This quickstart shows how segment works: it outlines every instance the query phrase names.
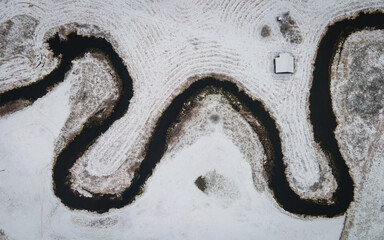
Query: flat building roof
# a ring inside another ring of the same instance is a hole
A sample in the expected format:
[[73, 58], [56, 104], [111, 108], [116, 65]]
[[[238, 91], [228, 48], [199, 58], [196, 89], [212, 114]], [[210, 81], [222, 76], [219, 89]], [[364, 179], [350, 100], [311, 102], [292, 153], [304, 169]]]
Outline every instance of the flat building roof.
[[280, 53], [279, 56], [274, 59], [275, 67], [275, 73], [294, 73], [294, 59], [291, 53]]

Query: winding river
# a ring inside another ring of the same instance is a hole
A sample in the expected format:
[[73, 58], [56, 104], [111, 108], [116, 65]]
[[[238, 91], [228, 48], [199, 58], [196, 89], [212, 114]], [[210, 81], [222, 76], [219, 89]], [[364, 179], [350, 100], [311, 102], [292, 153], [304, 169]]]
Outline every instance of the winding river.
[[112, 195], [95, 195], [91, 198], [82, 197], [70, 189], [70, 169], [77, 160], [98, 137], [127, 112], [133, 93], [132, 80], [122, 60], [114, 50], [110, 43], [101, 38], [79, 36], [74, 33], [70, 34], [66, 41], [61, 41], [57, 35], [48, 41], [50, 47], [56, 56], [61, 55], [60, 65], [43, 79], [30, 85], [6, 92], [0, 95], [1, 106], [20, 98], [29, 99], [33, 101], [45, 95], [53, 85], [64, 80], [65, 73], [69, 71], [72, 65], [72, 60], [93, 49], [103, 52], [110, 60], [121, 82], [121, 94], [112, 114], [99, 125], [85, 124], [81, 133], [58, 154], [53, 170], [53, 180], [54, 192], [67, 207], [78, 209], [83, 209], [99, 212], [105, 212], [112, 208], [120, 208], [133, 202], [140, 192], [167, 148], [167, 131], [174, 123], [182, 110], [183, 106], [189, 99], [207, 88], [216, 88], [223, 92], [228, 93], [238, 100], [260, 121], [263, 131], [262, 138], [258, 129], [253, 129], [258, 133], [268, 159], [265, 167], [269, 177], [268, 184], [272, 191], [276, 200], [283, 209], [294, 214], [332, 217], [344, 213], [353, 199], [354, 186], [347, 167], [340, 153], [334, 133], [336, 122], [331, 103], [330, 82], [330, 66], [337, 46], [352, 32], [366, 28], [383, 28], [384, 22], [384, 13], [373, 13], [369, 14], [360, 14], [352, 19], [346, 19], [330, 25], [319, 43], [309, 100], [310, 104], [310, 119], [313, 126], [314, 138], [329, 159], [329, 162], [338, 185], [336, 191], [333, 195], [331, 205], [325, 201], [317, 201], [302, 199], [291, 189], [285, 175], [286, 166], [284, 165], [279, 132], [273, 119], [260, 101], [254, 99], [232, 82], [211, 77], [198, 80], [193, 83], [172, 101], [157, 122], [150, 141], [147, 144], [145, 157], [140, 166], [136, 171], [130, 185], [120, 196]]

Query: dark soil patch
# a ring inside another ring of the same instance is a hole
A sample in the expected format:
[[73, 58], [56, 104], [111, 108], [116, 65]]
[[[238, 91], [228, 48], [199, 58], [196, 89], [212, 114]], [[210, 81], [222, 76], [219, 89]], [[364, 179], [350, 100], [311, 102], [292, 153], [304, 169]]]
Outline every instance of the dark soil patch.
[[205, 179], [205, 178], [206, 177], [200, 176], [196, 179], [195, 184], [202, 192], [206, 192], [205, 191], [207, 188], [207, 183]]
[[262, 37], [265, 37], [263, 38], [270, 36], [271, 29], [270, 28], [268, 25], [264, 25], [261, 30], [261, 33], [260, 33]]

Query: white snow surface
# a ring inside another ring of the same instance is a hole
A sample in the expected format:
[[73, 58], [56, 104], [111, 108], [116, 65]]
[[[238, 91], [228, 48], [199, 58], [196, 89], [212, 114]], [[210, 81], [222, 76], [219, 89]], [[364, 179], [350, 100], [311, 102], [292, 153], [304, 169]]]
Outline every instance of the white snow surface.
[[[1, 181], [0, 210], [2, 217], [0, 223], [1, 228], [10, 239], [225, 239], [337, 239], [343, 226], [344, 216], [331, 219], [301, 219], [286, 213], [279, 208], [268, 191], [260, 192], [255, 189], [249, 164], [230, 139], [219, 128], [214, 132], [200, 138], [190, 146], [174, 154], [167, 152], [148, 181], [144, 192], [134, 203], [121, 209], [116, 209], [104, 214], [96, 214], [85, 211], [71, 210], [64, 206], [53, 194], [51, 176], [52, 158], [54, 138], [59, 134], [60, 126], [64, 124], [65, 117], [69, 114], [68, 103], [70, 84], [63, 83], [46, 97], [34, 103], [32, 107], [1, 120], [0, 125], [3, 130], [0, 141], [1, 165], [6, 170], [0, 174]], [[193, 184], [196, 178], [213, 170], [229, 179], [240, 194], [235, 198], [205, 195]]]
[[[384, 235], [383, 223], [384, 219], [384, 188], [383, 184], [384, 178], [384, 108], [383, 104], [384, 100], [381, 85], [370, 87], [364, 95], [379, 96], [375, 101], [365, 99], [366, 102], [355, 103], [360, 111], [354, 110], [345, 106], [352, 100], [356, 99], [356, 88], [358, 94], [361, 94], [361, 86], [370, 86], [374, 80], [383, 81], [374, 74], [384, 74], [384, 66], [381, 61], [384, 51], [384, 30], [362, 30], [350, 35], [343, 44], [343, 49], [335, 58], [332, 68], [332, 74], [331, 87], [333, 104], [338, 122], [336, 133], [343, 154], [355, 184], [355, 196], [348, 213], [342, 239], [382, 239]], [[360, 116], [369, 106], [370, 110], [377, 108], [375, 114], [371, 113], [368, 118]], [[357, 59], [361, 59], [363, 66], [352, 64]], [[361, 74], [364, 78], [354, 77], [356, 73]], [[357, 86], [353, 81], [359, 81]], [[372, 102], [377, 105], [373, 106]]]
[[280, 53], [278, 57], [275, 58], [275, 73], [294, 73], [294, 60], [293, 56], [289, 53]]
[[[18, 15], [28, 15], [38, 20], [33, 40], [34, 47], [47, 55], [44, 41], [65, 24], [77, 23], [98, 26], [124, 61], [133, 79], [134, 95], [127, 114], [115, 123], [92, 147], [84, 158], [95, 175], [113, 174], [126, 160], [134, 150], [142, 148], [161, 113], [176, 95], [180, 93], [190, 78], [208, 76], [213, 73], [226, 75], [233, 79], [251, 95], [261, 100], [275, 119], [281, 132], [283, 151], [288, 168], [287, 176], [294, 190], [306, 197], [326, 196], [334, 187], [331, 181], [315, 194], [307, 189], [317, 182], [322, 170], [326, 179], [331, 179], [326, 159], [314, 142], [308, 118], [308, 99], [312, 70], [317, 44], [327, 25], [339, 18], [367, 9], [384, 9], [383, 0], [347, 1], [277, 1], [120, 1], [16, 1], [0, 2], [0, 23]], [[11, 239], [180, 239], [338, 239], [343, 227], [345, 216], [329, 219], [301, 219], [285, 212], [276, 204], [269, 191], [257, 191], [253, 184], [250, 167], [231, 139], [219, 131], [200, 138], [191, 145], [175, 152], [167, 152], [148, 181], [144, 193], [131, 205], [101, 215], [84, 211], [73, 211], [64, 206], [53, 193], [51, 176], [54, 157], [54, 145], [69, 114], [70, 81], [65, 81], [47, 95], [23, 110], [0, 119], [0, 224], [0, 229]], [[240, 197], [232, 200], [209, 197], [193, 185], [196, 177], [214, 170], [237, 184]], [[303, 38], [302, 44], [293, 44], [285, 40], [278, 29], [276, 17], [288, 11], [295, 20]], [[273, 71], [273, 57], [284, 51], [291, 52], [295, 58], [295, 74], [276, 76]], [[271, 35], [265, 39], [260, 36], [262, 25], [270, 25]], [[34, 72], [30, 82], [47, 71], [47, 67]], [[42, 55], [43, 61], [52, 61], [46, 65], [52, 68], [54, 60]], [[4, 76], [14, 69], [8, 66], [0, 74]]]

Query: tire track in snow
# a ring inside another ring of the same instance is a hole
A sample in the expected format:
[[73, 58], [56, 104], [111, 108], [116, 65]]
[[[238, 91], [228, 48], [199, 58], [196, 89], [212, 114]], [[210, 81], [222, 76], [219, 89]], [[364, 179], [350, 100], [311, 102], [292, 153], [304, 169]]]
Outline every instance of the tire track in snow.
[[[167, 120], [167, 113], [177, 110], [184, 102], [179, 100], [185, 100], [190, 92], [200, 90], [204, 87], [209, 85], [231, 89], [231, 93], [243, 100], [243, 102], [249, 102], [249, 107], [257, 109], [254, 113], [256, 115], [261, 114], [267, 116], [269, 123], [265, 123], [269, 128], [269, 138], [275, 145], [272, 152], [276, 154], [269, 159], [273, 162], [273, 173], [270, 178], [270, 186], [273, 190], [276, 198], [284, 209], [293, 213], [309, 215], [325, 215], [330, 217], [344, 212], [353, 198], [353, 185], [347, 186], [338, 183], [338, 188], [333, 197], [334, 203], [329, 205], [325, 202], [319, 202], [301, 199], [289, 186], [284, 171], [286, 168], [282, 160], [280, 137], [275, 122], [264, 109], [262, 103], [249, 97], [246, 93], [242, 91], [233, 83], [218, 80], [211, 78], [207, 78], [194, 83], [180, 95], [176, 97], [164, 112], [157, 123], [151, 140], [148, 144], [148, 149], [144, 160], [136, 172], [131, 184], [121, 196], [111, 195], [97, 195], [93, 198], [82, 197], [76, 194], [71, 190], [68, 177], [70, 168], [80, 156], [81, 151], [74, 154], [70, 146], [75, 144], [71, 143], [59, 155], [55, 167], [53, 176], [56, 187], [55, 192], [67, 206], [80, 209], [86, 209], [101, 212], [107, 211], [111, 208], [117, 208], [122, 207], [132, 202], [140, 192], [147, 179], [152, 173], [153, 169], [161, 158], [166, 148], [166, 144], [164, 139], [168, 128], [172, 121]], [[17, 89], [1, 95], [2, 99], [8, 100], [14, 98], [9, 95], [18, 94], [24, 96], [24, 93], [33, 100], [41, 96], [34, 96], [31, 89], [37, 89], [41, 88], [40, 82], [21, 90]], [[83, 130], [80, 135], [84, 150], [85, 151], [95, 138], [92, 140], [87, 139], [85, 132], [90, 130]], [[333, 146], [329, 147], [322, 145], [323, 150], [331, 152], [330, 154], [342, 159], [338, 150], [334, 150], [334, 142]], [[348, 170], [339, 166], [334, 173], [338, 174], [342, 173], [342, 177], [349, 177]], [[63, 58], [61, 65], [65, 64], [69, 67], [68, 59]], [[153, 140], [155, 136], [158, 136], [160, 143]], [[315, 130], [315, 140], [319, 139]], [[110, 125], [115, 121], [109, 119]], [[311, 117], [313, 112], [311, 108]], [[106, 131], [109, 127], [104, 128]]]

